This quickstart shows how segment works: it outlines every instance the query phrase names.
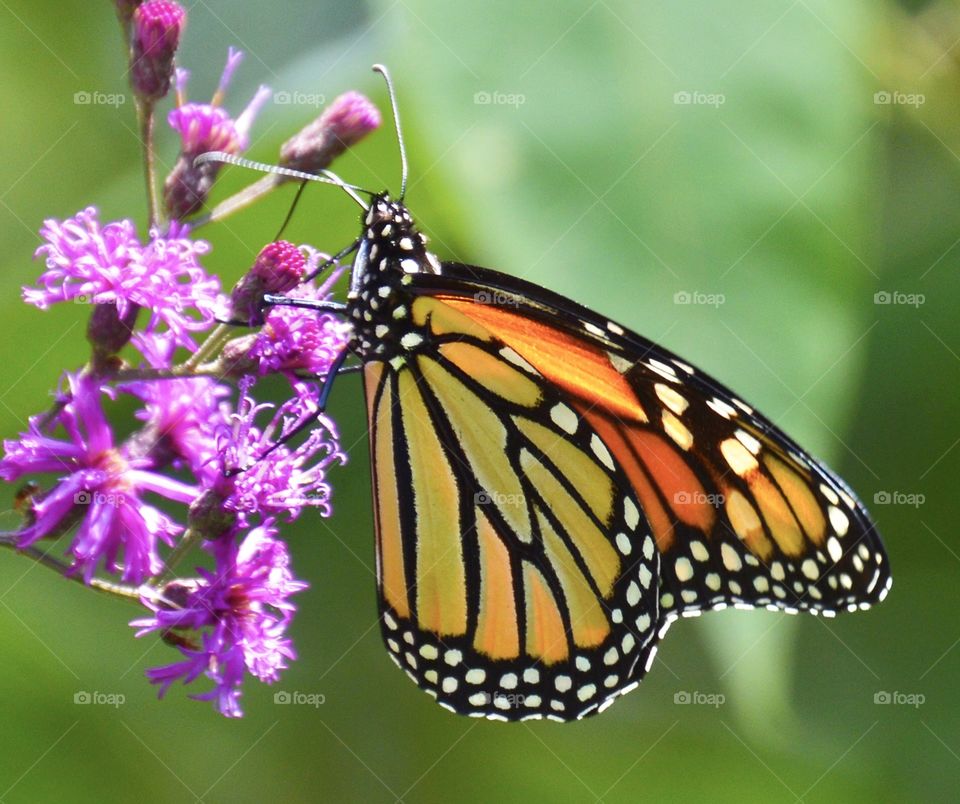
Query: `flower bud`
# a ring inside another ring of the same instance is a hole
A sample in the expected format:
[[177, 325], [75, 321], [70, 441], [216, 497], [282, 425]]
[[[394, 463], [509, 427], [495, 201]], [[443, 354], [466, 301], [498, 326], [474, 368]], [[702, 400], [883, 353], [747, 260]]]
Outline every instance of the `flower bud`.
[[116, 354], [130, 340], [140, 307], [135, 304], [127, 304], [125, 312], [121, 316], [117, 303], [96, 303], [88, 323], [87, 336], [97, 358], [103, 359]]
[[146, 101], [155, 101], [163, 97], [169, 90], [174, 74], [174, 58], [186, 21], [186, 13], [182, 6], [170, 0], [148, 0], [136, 8], [132, 17], [133, 24], [131, 60], [131, 83], [136, 94]]
[[306, 265], [306, 258], [298, 247], [287, 241], [276, 241], [266, 245], [258, 255], [253, 266], [234, 288], [231, 295], [231, 314], [234, 320], [242, 321], [252, 326], [258, 326], [263, 323], [262, 298], [265, 293], [283, 293], [297, 286], [302, 280]]
[[212, 187], [220, 168], [219, 163], [209, 162], [194, 165], [195, 157], [191, 154], [181, 154], [165, 181], [163, 190], [164, 206], [172, 220], [182, 220], [200, 209], [203, 205]]
[[246, 107], [235, 119], [220, 106], [232, 77], [243, 57], [243, 53], [231, 48], [219, 85], [210, 103], [186, 102], [187, 70], [177, 70], [177, 107], [171, 110], [168, 116], [169, 125], [179, 134], [181, 142], [180, 156], [164, 184], [164, 205], [170, 217], [181, 221], [201, 208], [207, 197], [221, 167], [220, 163], [210, 162], [194, 165], [195, 157], [207, 151], [222, 151], [233, 154], [241, 153], [248, 146], [250, 129], [259, 110], [271, 95], [269, 88], [261, 86]]
[[235, 526], [237, 519], [237, 514], [224, 507], [225, 496], [222, 492], [215, 489], [208, 489], [200, 494], [198, 498], [191, 504], [188, 515], [188, 525], [191, 530], [199, 534], [206, 540], [216, 539], [229, 531]]
[[333, 160], [379, 126], [381, 122], [380, 113], [371, 101], [361, 94], [351, 91], [337, 97], [320, 116], [283, 144], [280, 153], [280, 164], [285, 167], [312, 173], [316, 173], [330, 165]]

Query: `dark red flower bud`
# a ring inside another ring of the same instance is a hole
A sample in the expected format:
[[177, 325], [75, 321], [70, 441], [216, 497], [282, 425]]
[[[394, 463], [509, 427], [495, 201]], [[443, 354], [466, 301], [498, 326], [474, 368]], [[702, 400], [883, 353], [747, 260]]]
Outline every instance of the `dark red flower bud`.
[[282, 293], [290, 290], [300, 283], [305, 272], [306, 259], [302, 251], [295, 245], [287, 241], [275, 241], [265, 246], [259, 254], [253, 266], [234, 288], [231, 295], [231, 312], [234, 319], [246, 322], [253, 326], [260, 326], [264, 320], [261, 308], [263, 293]]
[[131, 83], [136, 94], [145, 100], [154, 101], [166, 95], [172, 82], [174, 74], [174, 58], [186, 21], [186, 13], [182, 6], [170, 0], [148, 0], [136, 8], [133, 14], [132, 49], [131, 54]]

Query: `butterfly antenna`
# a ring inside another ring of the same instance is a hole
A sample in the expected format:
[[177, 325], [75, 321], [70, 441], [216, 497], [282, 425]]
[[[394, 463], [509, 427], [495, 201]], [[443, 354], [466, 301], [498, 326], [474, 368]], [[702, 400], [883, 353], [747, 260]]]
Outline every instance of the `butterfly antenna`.
[[400, 154], [401, 164], [401, 190], [399, 199], [402, 203], [405, 196], [408, 172], [408, 167], [397, 102], [394, 86], [388, 70], [384, 65], [375, 64], [372, 69], [384, 78], [388, 91]]
[[212, 162], [231, 164], [266, 173], [308, 181], [317, 181], [340, 187], [364, 210], [368, 209], [368, 204], [358, 195], [357, 191], [373, 195], [373, 193], [358, 186], [347, 183], [332, 171], [322, 170], [319, 174], [315, 174], [275, 165], [255, 161], [220, 151], [212, 151], [198, 155], [194, 160], [194, 165]]

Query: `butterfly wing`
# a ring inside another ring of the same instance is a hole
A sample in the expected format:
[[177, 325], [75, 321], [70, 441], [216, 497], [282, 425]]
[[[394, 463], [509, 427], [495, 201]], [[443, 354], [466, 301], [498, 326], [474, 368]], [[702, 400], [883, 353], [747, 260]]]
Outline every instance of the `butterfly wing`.
[[854, 494], [831, 470], [807, 454], [781, 430], [716, 381], [655, 344], [561, 296], [509, 276], [471, 266], [444, 263], [442, 275], [417, 276], [416, 290], [455, 309], [531, 364], [599, 436], [636, 495], [660, 556], [661, 614], [665, 618], [733, 605], [834, 615], [837, 611], [866, 608], [884, 598], [891, 584], [888, 560], [874, 524]]
[[554, 293], [490, 270], [444, 263], [439, 273], [415, 272], [403, 278], [413, 300], [387, 336], [403, 347], [381, 361], [367, 354], [363, 365], [370, 426], [377, 533], [377, 572], [383, 635], [393, 660], [422, 688], [452, 711], [499, 719], [550, 717], [564, 721], [600, 711], [638, 683], [652, 662], [659, 637], [675, 617], [730, 605], [823, 613], [867, 607], [885, 596], [891, 581], [883, 546], [866, 511], [840, 479], [723, 386], [649, 341]]
[[596, 711], [636, 684], [652, 662], [659, 619], [658, 555], [631, 485], [587, 420], [564, 403], [559, 389], [485, 329], [447, 305], [424, 296], [413, 303], [412, 316], [429, 333], [407, 360], [368, 361], [363, 369], [370, 422], [377, 537], [377, 572], [383, 635], [392, 658], [423, 689], [452, 711], [498, 719], [552, 718], [564, 721]]

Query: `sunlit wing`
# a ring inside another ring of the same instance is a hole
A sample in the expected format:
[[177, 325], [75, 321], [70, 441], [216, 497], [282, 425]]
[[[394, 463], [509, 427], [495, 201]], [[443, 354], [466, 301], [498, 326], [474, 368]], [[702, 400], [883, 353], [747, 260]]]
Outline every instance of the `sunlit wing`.
[[446, 304], [423, 298], [415, 300], [411, 314], [433, 334], [415, 356], [391, 363], [375, 361], [365, 364], [366, 395], [369, 408], [377, 536], [377, 569], [384, 637], [391, 655], [419, 686], [453, 711], [504, 719], [547, 717], [568, 720], [595, 711], [636, 684], [649, 667], [659, 625], [657, 551], [630, 483], [588, 421], [563, 401], [561, 392], [516, 354]]
[[578, 718], [601, 710], [638, 683], [653, 661], [658, 640], [675, 617], [731, 605], [819, 613], [866, 608], [885, 597], [891, 580], [883, 546], [864, 507], [835, 475], [723, 386], [656, 345], [556, 294], [500, 273], [437, 261], [428, 254], [405, 209], [379, 202], [369, 214], [351, 315], [358, 325], [370, 426], [377, 537], [377, 572], [383, 635], [392, 658], [423, 689], [452, 711], [501, 719]]
[[661, 608], [665, 614], [738, 606], [765, 606], [789, 611], [804, 610], [827, 614], [867, 607], [883, 598], [890, 586], [890, 574], [882, 544], [867, 511], [845, 484], [828, 468], [805, 453], [790, 438], [719, 383], [649, 341], [556, 294], [508, 276], [470, 266], [445, 264], [442, 276], [419, 275], [414, 286], [435, 304], [445, 304], [516, 352], [542, 376], [601, 439], [618, 467], [628, 478], [660, 553]]

